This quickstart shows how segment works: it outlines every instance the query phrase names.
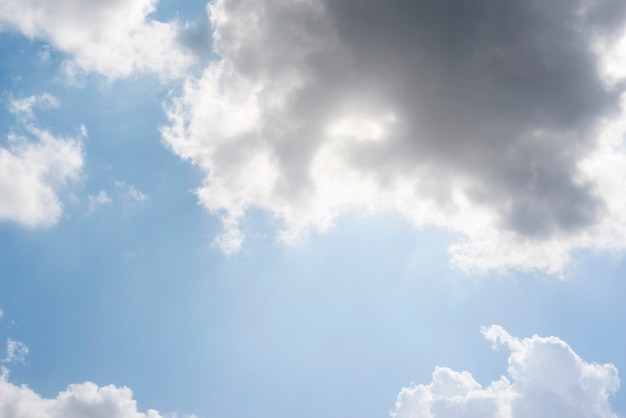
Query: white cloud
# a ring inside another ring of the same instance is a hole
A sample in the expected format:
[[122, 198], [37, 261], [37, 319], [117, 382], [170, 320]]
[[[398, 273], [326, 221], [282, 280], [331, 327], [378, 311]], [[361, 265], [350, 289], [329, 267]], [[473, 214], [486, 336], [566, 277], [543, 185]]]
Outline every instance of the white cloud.
[[25, 359], [29, 352], [29, 348], [22, 342], [9, 338], [7, 339], [6, 350], [7, 354], [3, 362], [16, 362], [23, 363]]
[[[14, 385], [9, 380], [9, 371], [5, 366], [0, 366], [0, 417], [5, 418], [169, 418], [195, 418], [195, 415], [187, 415], [169, 414], [161, 415], [158, 411], [151, 409], [144, 413], [137, 410], [137, 404], [133, 397], [132, 391], [127, 387], [118, 387], [111, 385], [100, 387], [91, 382], [70, 385], [54, 398], [50, 399], [41, 396], [25, 385]], [[23, 362], [29, 351], [28, 347], [22, 342], [8, 338], [7, 343], [7, 356], [2, 362]]]
[[90, 382], [70, 385], [66, 390], [62, 391], [53, 399], [43, 398], [25, 385], [16, 386], [8, 381], [8, 372], [5, 368], [0, 376], [0, 415], [4, 418], [109, 418], [176, 418], [178, 415], [160, 415], [158, 411], [151, 409], [144, 413], [137, 411], [137, 405], [131, 390], [126, 387], [118, 387], [111, 385], [100, 387]]
[[141, 203], [145, 202], [149, 199], [149, 195], [141, 192], [135, 188], [131, 183], [131, 185], [127, 184], [123, 181], [116, 181], [115, 184], [120, 191], [123, 197], [130, 200]]
[[479, 270], [517, 268], [561, 273], [576, 248], [626, 250], [626, 202], [621, 196], [626, 183], [622, 137], [626, 106], [621, 105], [620, 62], [624, 62], [622, 43], [606, 41], [620, 36], [626, 17], [619, 3], [612, 0], [538, 3], [516, 0], [506, 7], [492, 7], [491, 2], [455, 3], [458, 14], [430, 1], [395, 0], [393, 9], [376, 2], [305, 0], [217, 0], [209, 5], [215, 51], [222, 59], [211, 63], [200, 78], [188, 79], [180, 95], [168, 107], [169, 125], [162, 128], [163, 141], [179, 156], [194, 163], [207, 174], [196, 194], [204, 207], [224, 220], [224, 233], [215, 240], [226, 252], [236, 252], [245, 240], [237, 225], [250, 208], [261, 208], [284, 222], [280, 237], [289, 242], [311, 229], [326, 230], [340, 214], [397, 211], [416, 227], [433, 225], [458, 233], [459, 240], [450, 247], [452, 263], [461, 268]]
[[106, 191], [100, 190], [96, 195], [92, 195], [88, 196], [88, 209], [87, 213], [91, 213], [95, 211], [98, 207], [111, 204], [112, 200]]
[[609, 397], [619, 389], [618, 370], [611, 364], [587, 363], [576, 354], [568, 344], [556, 337], [534, 337], [521, 339], [510, 336], [500, 325], [481, 329], [484, 335], [494, 346], [505, 345], [511, 352], [508, 361], [508, 377], [503, 376], [486, 387], [481, 386], [468, 372], [458, 372], [442, 367], [435, 368], [432, 382], [403, 388], [398, 396], [395, 409], [390, 415], [395, 418], [529, 418], [544, 417], [593, 418], [614, 418], [618, 416], [610, 408]]
[[11, 113], [21, 120], [27, 122], [34, 122], [33, 108], [39, 108], [44, 109], [57, 108], [61, 105], [57, 98], [47, 93], [45, 93], [39, 96], [31, 96], [21, 99], [14, 99], [9, 102], [9, 112]]
[[0, 24], [16, 29], [27, 37], [43, 39], [59, 50], [70, 55], [65, 70], [71, 76], [78, 72], [97, 72], [109, 78], [126, 77], [135, 71], [155, 73], [164, 78], [179, 77], [195, 60], [193, 53], [178, 42], [180, 28], [178, 22], [161, 22], [148, 18], [155, 9], [157, 0], [105, 0], [94, 2], [87, 2], [80, 0], [5, 0], [0, 3]]
[[0, 220], [16, 222], [28, 227], [48, 226], [57, 222], [62, 213], [62, 207], [58, 194], [67, 184], [79, 177], [83, 164], [83, 153], [81, 142], [87, 132], [82, 126], [80, 134], [75, 137], [58, 137], [48, 131], [38, 128], [33, 120], [32, 107], [38, 105], [45, 107], [59, 104], [56, 100], [48, 95], [44, 95], [11, 102], [10, 108], [22, 123], [7, 136], [8, 147], [0, 147], [0, 216]]

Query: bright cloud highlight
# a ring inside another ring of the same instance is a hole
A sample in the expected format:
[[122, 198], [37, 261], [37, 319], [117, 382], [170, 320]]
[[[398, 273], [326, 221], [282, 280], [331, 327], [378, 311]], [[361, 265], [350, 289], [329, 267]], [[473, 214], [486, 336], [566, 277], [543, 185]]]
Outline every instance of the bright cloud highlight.
[[508, 377], [502, 377], [485, 388], [475, 380], [469, 372], [458, 372], [441, 366], [435, 369], [432, 382], [403, 388], [398, 396], [395, 409], [390, 415], [394, 418], [455, 418], [459, 417], [474, 418], [523, 418], [546, 417], [591, 418], [617, 418], [611, 409], [608, 397], [619, 389], [618, 370], [611, 364], [587, 363], [574, 352], [568, 344], [556, 337], [533, 337], [521, 339], [510, 336], [502, 327], [495, 325], [481, 329], [483, 334], [496, 348], [502, 345], [511, 351], [508, 361]]

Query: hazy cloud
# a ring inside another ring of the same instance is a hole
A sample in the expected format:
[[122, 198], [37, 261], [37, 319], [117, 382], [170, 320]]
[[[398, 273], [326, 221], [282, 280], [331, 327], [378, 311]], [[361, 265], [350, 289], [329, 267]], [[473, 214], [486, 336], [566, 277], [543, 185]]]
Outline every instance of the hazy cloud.
[[39, 96], [31, 96], [20, 99], [12, 99], [9, 103], [8, 110], [20, 120], [24, 122], [33, 122], [34, 118], [33, 109], [36, 108], [44, 109], [57, 108], [61, 105], [58, 99], [47, 93], [45, 93]]
[[83, 152], [81, 142], [86, 135], [86, 129], [81, 127], [80, 133], [73, 137], [59, 137], [46, 130], [38, 128], [32, 112], [34, 106], [48, 107], [58, 105], [57, 100], [48, 95], [43, 95], [12, 101], [9, 108], [17, 117], [18, 124], [12, 129], [7, 138], [7, 147], [0, 147], [0, 221], [14, 221], [29, 227], [48, 226], [57, 222], [62, 212], [62, 207], [58, 194], [67, 184], [79, 176], [83, 165]]
[[149, 195], [146, 194], [139, 191], [131, 184], [127, 184], [123, 181], [116, 181], [115, 185], [125, 199], [130, 200], [141, 203], [145, 202], [149, 199]]
[[508, 361], [508, 375], [484, 387], [475, 380], [469, 372], [457, 372], [447, 368], [439, 367], [434, 370], [432, 382], [403, 388], [398, 396], [395, 409], [390, 415], [395, 418], [524, 418], [547, 417], [592, 418], [615, 418], [609, 403], [609, 396], [619, 390], [618, 370], [611, 364], [586, 363], [563, 341], [556, 337], [535, 337], [520, 339], [510, 336], [501, 326], [491, 326], [482, 330], [485, 337], [494, 344], [494, 348], [502, 344], [511, 351]]
[[98, 207], [111, 204], [112, 200], [106, 191], [101, 190], [95, 195], [88, 195], [88, 208], [87, 213], [91, 213], [95, 211]]
[[[250, 207], [265, 209], [284, 222], [280, 237], [290, 241], [311, 228], [325, 230], [340, 213], [397, 210], [417, 227], [432, 224], [457, 232], [462, 239], [451, 247], [452, 262], [465, 269], [536, 268], [558, 273], [568, 261], [572, 248], [626, 248], [624, 202], [607, 191], [624, 179], [624, 168], [606, 178], [599, 163], [615, 152], [622, 158], [620, 123], [625, 113], [621, 101], [626, 54], [624, 25], [626, 8], [617, 0], [545, 2], [518, 0], [495, 4], [491, 1], [411, 0], [372, 1], [352, 0], [287, 0], [283, 1], [219, 0], [209, 4], [215, 52], [222, 58], [210, 64], [200, 78], [188, 80], [182, 92], [168, 107], [169, 125], [162, 129], [164, 140], [175, 153], [204, 169], [207, 178], [196, 193], [204, 207], [223, 218], [226, 232], [215, 241], [227, 251], [236, 251], [244, 239], [237, 224]], [[605, 228], [610, 218], [615, 232]]]
[[16, 362], [23, 363], [25, 359], [29, 352], [29, 348], [23, 342], [8, 338], [6, 346], [6, 356], [3, 362]]

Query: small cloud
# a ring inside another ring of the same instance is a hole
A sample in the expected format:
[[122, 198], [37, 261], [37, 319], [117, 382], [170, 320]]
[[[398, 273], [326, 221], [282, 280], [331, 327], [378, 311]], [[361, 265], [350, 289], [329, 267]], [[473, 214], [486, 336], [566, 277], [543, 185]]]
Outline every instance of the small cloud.
[[89, 214], [94, 212], [97, 208], [104, 205], [108, 205], [112, 203], [112, 199], [109, 196], [106, 191], [100, 190], [97, 195], [92, 195], [88, 196], [88, 209], [87, 213]]
[[27, 345], [20, 341], [14, 340], [8, 337], [7, 342], [7, 346], [6, 350], [7, 352], [6, 358], [1, 361], [8, 363], [13, 362], [25, 363], [24, 361], [29, 352]]
[[20, 99], [14, 99], [9, 102], [8, 111], [20, 119], [26, 121], [33, 121], [34, 117], [33, 113], [33, 109], [37, 107], [46, 110], [44, 109], [58, 108], [60, 104], [59, 100], [55, 97], [47, 93], [37, 96], [31, 96]]
[[73, 180], [77, 179], [81, 173], [84, 162], [82, 142], [86, 135], [86, 130], [82, 128], [79, 135], [72, 138], [59, 136], [37, 126], [37, 122], [33, 112], [34, 108], [50, 109], [59, 106], [59, 100], [47, 93], [42, 95], [10, 100], [8, 109], [15, 117], [17, 124], [12, 127], [7, 137], [7, 147], [0, 146], [0, 215], [0, 221], [13, 221], [28, 227], [45, 227], [56, 223], [62, 214], [63, 208], [58, 194]]
[[115, 184], [118, 188], [123, 196], [127, 199], [142, 203], [149, 199], [149, 195], [146, 194], [139, 191], [132, 185], [128, 185], [123, 181], [116, 181]]
[[148, 195], [145, 194], [137, 190], [132, 186], [130, 186], [128, 192], [128, 196], [132, 198], [137, 201], [142, 202], [146, 201], [148, 199]]

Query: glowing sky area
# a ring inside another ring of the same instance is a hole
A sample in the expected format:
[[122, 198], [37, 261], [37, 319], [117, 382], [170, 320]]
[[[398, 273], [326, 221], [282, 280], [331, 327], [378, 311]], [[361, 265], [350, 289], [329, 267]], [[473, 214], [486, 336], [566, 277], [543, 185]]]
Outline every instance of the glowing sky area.
[[191, 0], [0, 0], [0, 418], [455, 418], [626, 418], [626, 396], [620, 388], [620, 374], [626, 367], [626, 4], [620, 0]]

